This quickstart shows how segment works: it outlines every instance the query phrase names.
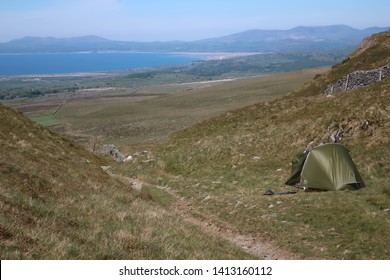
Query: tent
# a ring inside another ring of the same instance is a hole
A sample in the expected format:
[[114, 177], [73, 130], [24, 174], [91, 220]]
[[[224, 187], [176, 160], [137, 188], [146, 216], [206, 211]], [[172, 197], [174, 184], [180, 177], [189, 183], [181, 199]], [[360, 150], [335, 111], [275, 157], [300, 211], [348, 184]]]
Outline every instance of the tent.
[[365, 186], [365, 185], [350, 155], [349, 150], [340, 144], [324, 144], [314, 148], [308, 152], [297, 154], [292, 161], [292, 171], [290, 177], [284, 182], [288, 185], [297, 185], [297, 184], [306, 189], [332, 190], [357, 189]]

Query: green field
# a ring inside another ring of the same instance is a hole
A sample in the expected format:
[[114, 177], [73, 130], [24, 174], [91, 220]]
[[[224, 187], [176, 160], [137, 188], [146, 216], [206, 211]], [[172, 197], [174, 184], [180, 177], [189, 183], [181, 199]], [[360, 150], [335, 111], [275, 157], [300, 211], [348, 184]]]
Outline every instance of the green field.
[[50, 114], [30, 114], [32, 115], [27, 115], [32, 121], [36, 122], [41, 125], [47, 127], [59, 125], [62, 123]]

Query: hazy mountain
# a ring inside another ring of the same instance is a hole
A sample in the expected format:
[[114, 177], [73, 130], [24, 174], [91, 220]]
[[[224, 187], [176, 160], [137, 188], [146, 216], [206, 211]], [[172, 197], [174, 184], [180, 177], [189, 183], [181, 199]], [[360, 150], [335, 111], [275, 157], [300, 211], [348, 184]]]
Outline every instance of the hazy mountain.
[[36, 53], [41, 52], [45, 53], [60, 52], [77, 52], [90, 51], [94, 52], [103, 51], [132, 51], [177, 52], [195, 51], [216, 52], [239, 52], [292, 51], [332, 49], [353, 47], [358, 45], [364, 38], [375, 33], [387, 30], [389, 28], [374, 27], [360, 30], [343, 25], [307, 27], [300, 26], [287, 30], [250, 30], [222, 37], [187, 42], [181, 41], [159, 42], [134, 42], [114, 41], [95, 36], [88, 36], [72, 38], [59, 38], [49, 37], [45, 38], [35, 37], [26, 37], [5, 43], [0, 43], [0, 53]]
[[245, 51], [286, 51], [309, 50], [318, 50], [342, 48], [346, 48], [356, 46], [366, 37], [379, 32], [385, 31], [389, 28], [374, 27], [360, 30], [344, 25], [333, 25], [331, 26], [317, 26], [307, 27], [301, 26], [286, 30], [250, 30], [222, 37], [197, 41], [196, 44], [208, 46], [212, 45], [216, 48], [232, 49], [236, 48]]
[[13, 40], [7, 43], [0, 44], [0, 52], [20, 53], [51, 52], [69, 52], [92, 51], [120, 50], [127, 47], [127, 42], [114, 41], [99, 37], [90, 35], [90, 36], [68, 38], [40, 37], [32, 37], [28, 36], [20, 39]]
[[309, 41], [337, 41], [339, 40], [346, 41], [357, 44], [360, 43], [363, 38], [372, 34], [386, 30], [388, 28], [382, 28], [376, 27], [360, 30], [344, 25], [335, 25], [331, 26], [317, 26], [307, 27], [301, 26], [286, 30], [250, 30], [214, 39], [210, 39], [207, 41], [227, 42], [245, 41], [248, 42], [270, 42], [282, 40]]

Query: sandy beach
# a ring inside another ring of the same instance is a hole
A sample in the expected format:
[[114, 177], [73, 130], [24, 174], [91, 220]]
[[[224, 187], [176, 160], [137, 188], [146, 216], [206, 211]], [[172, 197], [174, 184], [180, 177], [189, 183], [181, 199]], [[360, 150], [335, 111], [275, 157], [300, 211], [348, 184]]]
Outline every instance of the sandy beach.
[[258, 54], [262, 54], [259, 52], [169, 52], [172, 54], [178, 54], [183, 55], [196, 56], [203, 60], [219, 60], [233, 58], [238, 57], [249, 56]]

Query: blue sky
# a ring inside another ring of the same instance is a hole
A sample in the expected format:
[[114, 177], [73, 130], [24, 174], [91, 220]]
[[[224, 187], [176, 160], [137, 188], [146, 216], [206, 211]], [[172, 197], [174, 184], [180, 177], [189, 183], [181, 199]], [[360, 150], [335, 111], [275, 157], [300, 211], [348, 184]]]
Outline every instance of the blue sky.
[[111, 39], [131, 41], [143, 41], [194, 40], [221, 36], [252, 29], [288, 29], [298, 26], [316, 26], [321, 25], [346, 24], [359, 29], [374, 26], [390, 26], [390, 0], [373, 0], [369, 1], [357, 0], [320, 0], [294, 0], [185, 0], [0, 0], [0, 43], [25, 36], [41, 36], [68, 37], [88, 35], [96, 35]]

